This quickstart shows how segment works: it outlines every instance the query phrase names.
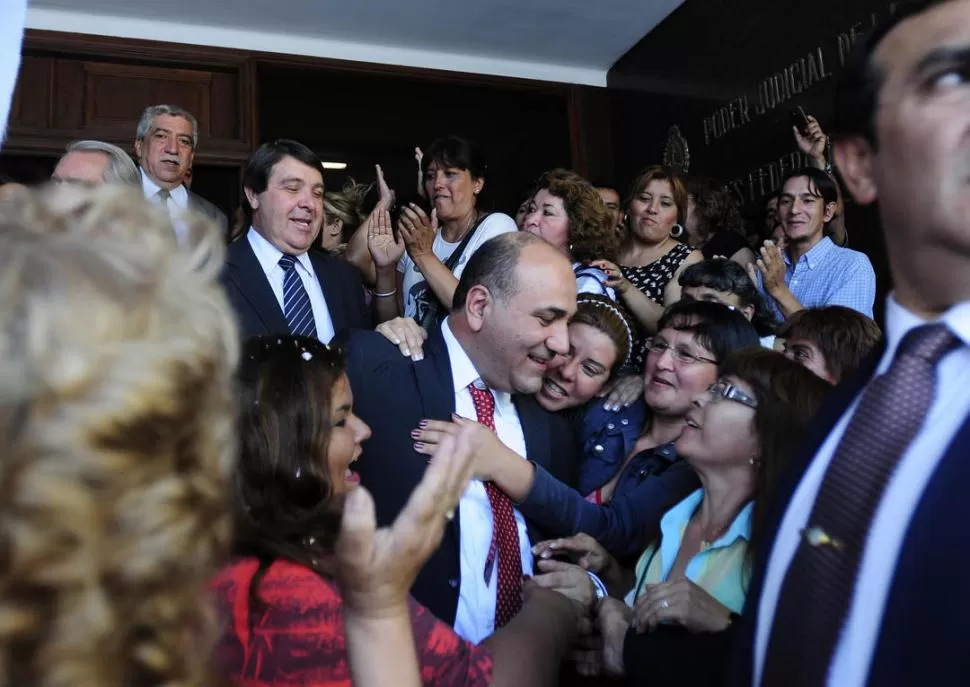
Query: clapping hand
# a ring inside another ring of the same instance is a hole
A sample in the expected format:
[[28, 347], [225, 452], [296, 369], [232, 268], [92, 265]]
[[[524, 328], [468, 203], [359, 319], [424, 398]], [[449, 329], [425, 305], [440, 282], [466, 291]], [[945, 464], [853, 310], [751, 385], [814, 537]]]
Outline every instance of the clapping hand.
[[403, 240], [394, 236], [389, 212], [386, 208], [376, 207], [367, 220], [367, 246], [377, 268], [385, 268], [397, 264], [405, 250], [405, 244]]
[[772, 240], [766, 240], [760, 251], [760, 256], [753, 265], [749, 264], [747, 267], [749, 275], [756, 285], [758, 281], [758, 275], [760, 272], [764, 289], [771, 294], [786, 286], [785, 278], [787, 269], [781, 249]]
[[430, 217], [417, 205], [412, 203], [402, 208], [398, 226], [399, 232], [405, 243], [409, 253], [415, 261], [421, 256], [433, 253], [434, 240], [438, 229], [437, 211], [433, 209]]
[[392, 527], [377, 529], [374, 502], [369, 493], [362, 486], [355, 489], [347, 496], [336, 550], [337, 576], [345, 606], [351, 612], [370, 618], [379, 618], [406, 610], [409, 591], [419, 571], [429, 556], [437, 549], [445, 529], [470, 478], [473, 458], [471, 431], [459, 428], [457, 432], [442, 439], [435, 452], [434, 459]]

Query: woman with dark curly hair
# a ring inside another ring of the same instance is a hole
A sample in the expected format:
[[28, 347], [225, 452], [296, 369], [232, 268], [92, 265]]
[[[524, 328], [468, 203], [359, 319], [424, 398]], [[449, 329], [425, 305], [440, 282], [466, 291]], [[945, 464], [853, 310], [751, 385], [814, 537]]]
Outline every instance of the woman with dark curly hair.
[[572, 259], [579, 292], [596, 293], [615, 299], [615, 292], [607, 284], [606, 272], [587, 264], [594, 260], [615, 261], [618, 248], [618, 239], [612, 225], [612, 216], [593, 186], [585, 179], [574, 172], [563, 169], [554, 169], [543, 174], [538, 181], [529, 211], [524, 220], [522, 229], [539, 236], [566, 253]]
[[744, 266], [755, 261], [755, 256], [744, 238], [741, 215], [736, 202], [729, 192], [715, 179], [707, 177], [692, 177], [687, 182], [688, 202], [685, 226], [687, 242], [694, 248], [701, 251], [705, 260], [711, 260], [718, 256], [728, 258]]

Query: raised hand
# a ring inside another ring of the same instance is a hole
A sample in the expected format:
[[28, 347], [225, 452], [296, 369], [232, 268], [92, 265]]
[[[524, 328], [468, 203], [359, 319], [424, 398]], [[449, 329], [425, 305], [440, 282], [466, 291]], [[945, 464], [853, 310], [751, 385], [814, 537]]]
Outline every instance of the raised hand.
[[380, 207], [376, 207], [367, 220], [367, 244], [369, 252], [377, 268], [388, 267], [397, 264], [405, 250], [405, 242], [400, 238], [395, 238], [392, 227], [389, 211]]
[[792, 127], [797, 145], [801, 151], [809, 157], [818, 162], [824, 167], [826, 151], [828, 140], [816, 118], [812, 116], [808, 116], [808, 126], [806, 132], [802, 133], [797, 126]]
[[393, 190], [389, 188], [385, 179], [381, 165], [375, 165], [376, 175], [379, 193], [379, 199], [375, 207], [380, 209], [389, 211], [393, 208], [395, 200], [395, 194]]
[[424, 178], [422, 165], [423, 159], [423, 150], [419, 147], [415, 147], [415, 160], [417, 164], [417, 189], [418, 195], [422, 198], [427, 198], [427, 196], [424, 185]]
[[770, 295], [787, 286], [785, 280], [787, 269], [781, 249], [772, 240], [767, 240], [762, 247], [756, 263], [758, 270], [761, 274], [765, 289]]

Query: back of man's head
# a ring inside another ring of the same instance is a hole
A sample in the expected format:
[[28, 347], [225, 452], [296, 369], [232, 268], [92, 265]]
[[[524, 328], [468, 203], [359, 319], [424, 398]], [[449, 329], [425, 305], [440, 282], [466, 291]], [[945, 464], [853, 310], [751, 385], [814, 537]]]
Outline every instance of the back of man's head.
[[[840, 305], [800, 310], [788, 319], [779, 335], [786, 340], [786, 346], [790, 347], [800, 342], [814, 346], [823, 358], [829, 381], [838, 383], [855, 372], [866, 357], [881, 340], [882, 332], [873, 320], [854, 310]], [[794, 358], [798, 362], [804, 362]]]
[[129, 154], [116, 145], [101, 140], [79, 140], [71, 143], [67, 146], [65, 154], [59, 161], [52, 178], [57, 181], [75, 181], [94, 182], [94, 171], [100, 183], [125, 185], [140, 187], [142, 182], [139, 170]]

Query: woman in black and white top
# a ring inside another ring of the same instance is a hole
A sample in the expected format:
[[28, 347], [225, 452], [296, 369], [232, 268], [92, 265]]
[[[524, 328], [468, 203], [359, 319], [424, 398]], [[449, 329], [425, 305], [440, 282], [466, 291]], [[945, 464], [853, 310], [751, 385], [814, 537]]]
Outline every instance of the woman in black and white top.
[[460, 276], [468, 260], [481, 244], [497, 235], [517, 230], [514, 220], [507, 215], [499, 213], [484, 214], [478, 207], [478, 198], [485, 185], [486, 166], [481, 151], [468, 141], [457, 137], [447, 137], [436, 140], [424, 153], [422, 163], [425, 191], [433, 209], [430, 216], [416, 204], [408, 204], [401, 211], [398, 228], [407, 250], [398, 263], [400, 304], [402, 314], [422, 322], [428, 308], [433, 306], [443, 313], [450, 310], [452, 298]]

